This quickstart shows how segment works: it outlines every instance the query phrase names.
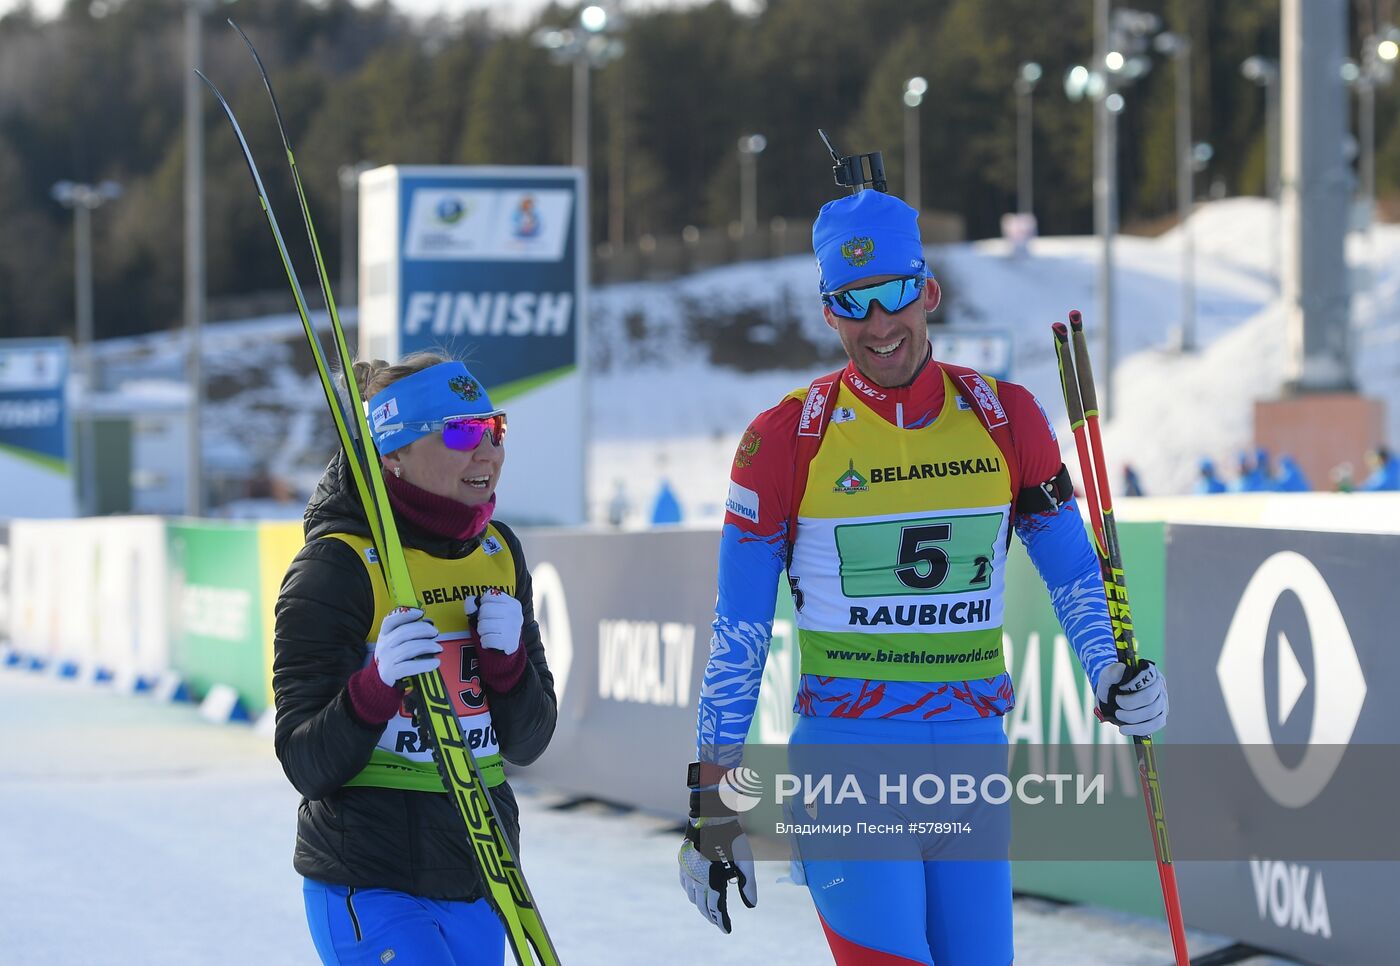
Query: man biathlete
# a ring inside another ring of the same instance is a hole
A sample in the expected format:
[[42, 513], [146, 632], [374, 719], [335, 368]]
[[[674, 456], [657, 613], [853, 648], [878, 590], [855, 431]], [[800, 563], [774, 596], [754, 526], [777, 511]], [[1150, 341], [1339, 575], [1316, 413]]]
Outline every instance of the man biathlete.
[[[691, 820], [679, 855], [682, 886], [704, 916], [729, 933], [727, 883], [733, 878], [747, 907], [757, 902], [751, 850], [734, 814], [714, 791], [722, 773], [740, 762], [755, 708], [772, 631], [778, 578], [785, 570], [794, 596], [801, 666], [790, 750], [795, 759], [814, 746], [920, 746], [918, 754], [953, 754], [954, 746], [983, 745], [1006, 751], [1002, 718], [1014, 705], [1014, 691], [1002, 651], [1003, 577], [1013, 527], [1049, 590], [1054, 609], [1098, 699], [1100, 712], [1127, 735], [1149, 735], [1164, 725], [1168, 707], [1164, 678], [1150, 661], [1130, 668], [1117, 661], [1100, 573], [1053, 430], [1037, 400], [1026, 388], [932, 359], [925, 317], [939, 305], [941, 288], [926, 264], [915, 210], [888, 193], [841, 181], [858, 190], [823, 207], [812, 229], [824, 316], [850, 357], [845, 368], [792, 393], [751, 421], [734, 457], [722, 536], [711, 653], [699, 698], [696, 762], [689, 769]], [[1011, 873], [1004, 834], [991, 860], [939, 857], [939, 847], [915, 841], [905, 861], [861, 861], [848, 855], [801, 855], [801, 867], [837, 964], [1007, 964], [1013, 961]]]

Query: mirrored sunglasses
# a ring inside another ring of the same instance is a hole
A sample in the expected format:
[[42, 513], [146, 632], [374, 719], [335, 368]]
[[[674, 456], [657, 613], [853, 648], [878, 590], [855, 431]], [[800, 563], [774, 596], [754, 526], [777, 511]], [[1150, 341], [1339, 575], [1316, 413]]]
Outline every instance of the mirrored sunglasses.
[[906, 307], [922, 296], [927, 275], [922, 273], [867, 286], [831, 293], [823, 293], [821, 297], [824, 304], [837, 316], [855, 320], [863, 320], [867, 318], [873, 306], [877, 301], [886, 313], [892, 314]]
[[436, 421], [429, 425], [434, 429], [441, 429], [444, 444], [451, 449], [461, 451], [469, 451], [475, 449], [484, 437], [489, 434], [494, 445], [500, 446], [506, 434], [507, 421], [505, 411], [499, 411], [482, 416], [465, 416]]

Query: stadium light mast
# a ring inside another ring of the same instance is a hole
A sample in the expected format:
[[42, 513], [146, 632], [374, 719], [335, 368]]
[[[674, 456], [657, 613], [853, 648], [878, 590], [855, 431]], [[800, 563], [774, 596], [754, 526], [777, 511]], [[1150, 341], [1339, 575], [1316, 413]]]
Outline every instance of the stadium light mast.
[[1342, 66], [1342, 79], [1356, 92], [1358, 104], [1357, 117], [1357, 159], [1359, 180], [1358, 221], [1366, 240], [1368, 273], [1373, 252], [1376, 193], [1375, 143], [1375, 100], [1377, 88], [1388, 86], [1393, 81], [1395, 61], [1400, 54], [1400, 30], [1390, 26], [1385, 32], [1371, 34], [1364, 40], [1359, 64], [1347, 59]]
[[906, 80], [902, 99], [905, 106], [904, 117], [905, 122], [904, 135], [905, 201], [917, 212], [921, 212], [921, 188], [920, 125], [919, 108], [928, 89], [927, 80], [920, 75]]
[[1273, 225], [1269, 234], [1271, 238], [1273, 282], [1276, 290], [1281, 290], [1280, 195], [1280, 175], [1279, 66], [1276, 61], [1256, 54], [1241, 63], [1241, 73], [1248, 80], [1263, 88], [1265, 97], [1266, 149], [1266, 194], [1271, 204]]
[[[91, 212], [122, 195], [121, 185], [113, 181], [105, 181], [94, 185], [64, 180], [53, 185], [50, 192], [52, 199], [74, 212], [75, 263], [74, 277], [75, 331], [80, 372], [82, 373], [84, 398], [90, 401], [97, 387], [93, 352], [94, 330]], [[97, 512], [94, 426], [89, 405], [85, 429], [80, 439], [81, 470], [80, 509], [83, 515], [93, 515]]]
[[338, 169], [338, 182], [341, 194], [340, 259], [340, 290], [336, 299], [339, 305], [358, 305], [358, 258], [357, 245], [359, 236], [358, 225], [358, 187], [360, 175], [376, 166], [373, 162], [362, 160], [352, 164], [342, 164]]
[[1283, 0], [1281, 35], [1282, 160], [1281, 203], [1285, 245], [1283, 295], [1289, 350], [1286, 395], [1328, 392], [1353, 393], [1355, 389], [1351, 358], [1350, 297], [1345, 251], [1351, 180], [1343, 146], [1346, 139], [1346, 90], [1337, 66], [1344, 58], [1347, 28], [1346, 5], [1339, 0]]
[[757, 232], [757, 158], [766, 148], [767, 142], [765, 136], [761, 134], [742, 135], [738, 140], [737, 145], [740, 167], [740, 221], [742, 236], [748, 238]]
[[184, 322], [186, 334], [186, 377], [189, 387], [187, 415], [186, 514], [191, 517], [201, 516], [203, 500], [201, 427], [203, 398], [203, 377], [201, 367], [201, 344], [206, 305], [205, 226], [202, 89], [194, 71], [202, 66], [202, 23], [204, 14], [214, 7], [214, 0], [184, 0], [184, 42], [186, 58], [184, 93], [185, 161], [184, 170]]
[[1033, 183], [1033, 93], [1043, 73], [1040, 64], [1028, 60], [1020, 65], [1014, 87], [1017, 97], [1017, 212], [1024, 216], [1034, 215]]
[[1175, 128], [1177, 163], [1177, 200], [1179, 229], [1182, 244], [1181, 293], [1181, 320], [1177, 335], [1177, 347], [1180, 352], [1195, 351], [1196, 292], [1194, 273], [1194, 237], [1190, 221], [1194, 198], [1194, 146], [1192, 137], [1191, 88], [1191, 42], [1185, 34], [1165, 31], [1154, 37], [1153, 46], [1158, 52], [1173, 59], [1175, 71], [1176, 107]]
[[592, 70], [606, 65], [621, 56], [625, 49], [623, 41], [615, 35], [625, 24], [623, 18], [603, 5], [591, 3], [580, 11], [576, 27], [560, 29], [546, 28], [536, 31], [531, 37], [532, 45], [548, 51], [553, 62], [571, 66], [573, 71], [572, 112], [572, 164], [585, 172], [585, 185], [589, 184], [590, 156], [590, 75]]
[[1065, 73], [1064, 91], [1072, 102], [1088, 98], [1094, 105], [1095, 158], [1094, 171], [1095, 231], [1102, 241], [1098, 291], [1099, 319], [1097, 328], [1104, 375], [1097, 394], [1102, 418], [1109, 419], [1114, 392], [1114, 372], [1116, 364], [1114, 309], [1114, 238], [1118, 225], [1117, 120], [1126, 103], [1119, 90], [1150, 71], [1151, 61], [1142, 55], [1148, 37], [1159, 30], [1160, 20], [1156, 15], [1127, 9], [1110, 10], [1110, 0], [1095, 0], [1095, 54], [1092, 68], [1076, 64]]
[[[602, 67], [623, 55], [624, 45], [616, 35], [626, 24], [626, 20], [608, 5], [593, 3], [579, 11], [577, 27], [537, 29], [531, 36], [531, 43], [547, 51], [553, 63], [570, 65], [574, 71], [573, 166], [584, 170], [584, 189], [590, 189], [592, 184], [588, 134], [589, 78], [595, 67]], [[620, 192], [622, 179], [616, 178], [609, 182], [609, 192]], [[621, 199], [608, 205], [609, 211], [620, 210]], [[584, 217], [589, 227], [588, 238], [592, 238], [592, 218]]]

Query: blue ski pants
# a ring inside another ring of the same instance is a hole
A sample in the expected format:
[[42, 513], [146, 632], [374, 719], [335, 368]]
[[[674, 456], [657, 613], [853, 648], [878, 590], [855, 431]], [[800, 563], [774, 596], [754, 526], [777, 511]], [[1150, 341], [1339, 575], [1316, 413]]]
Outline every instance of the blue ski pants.
[[435, 900], [386, 889], [359, 889], [304, 879], [303, 892], [307, 919], [316, 949], [325, 966], [500, 966], [504, 958], [505, 938], [502, 924], [485, 900], [467, 901]]
[[[797, 841], [806, 880], [837, 966], [1008, 966], [1013, 960], [1011, 869], [1009, 859], [1009, 808], [982, 803], [954, 813], [892, 805], [816, 810], [815, 821], [867, 821], [912, 828], [911, 822], [955, 818], [976, 829], [976, 837], [904, 834], [892, 840], [868, 840], [860, 846], [830, 839]], [[789, 742], [789, 763], [800, 772], [855, 773], [866, 789], [899, 780], [888, 771], [997, 771], [1004, 769], [1006, 741], [1001, 717], [921, 722], [826, 718], [801, 716]]]

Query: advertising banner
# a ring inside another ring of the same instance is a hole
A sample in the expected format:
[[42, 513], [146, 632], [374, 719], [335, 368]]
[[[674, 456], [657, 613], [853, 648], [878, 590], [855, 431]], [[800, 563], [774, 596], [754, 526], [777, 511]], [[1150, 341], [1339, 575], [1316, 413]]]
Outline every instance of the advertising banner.
[[17, 652], [77, 671], [105, 673], [123, 683], [156, 678], [170, 663], [165, 625], [166, 603], [165, 521], [150, 516], [93, 520], [17, 520], [10, 525], [11, 638]]
[[[714, 596], [717, 539], [715, 534], [677, 531], [642, 534], [597, 534], [527, 531], [521, 536], [534, 579], [534, 603], [560, 700], [559, 726], [551, 747], [527, 774], [562, 789], [678, 816], [684, 804], [676, 769], [693, 756], [697, 697], [707, 660]], [[1056, 621], [1045, 590], [1029, 561], [1017, 550], [1008, 577], [1006, 640], [1018, 694], [1017, 710], [1006, 722], [1011, 740], [1036, 755], [1062, 746], [1067, 767], [1088, 750], [1098, 767], [1110, 762], [1106, 794], [1142, 848], [1127, 850], [1137, 856], [1150, 855], [1150, 842], [1130, 747], [1117, 730], [1094, 721], [1092, 692]], [[1016, 864], [1017, 888], [1077, 901], [1092, 901], [1149, 915], [1161, 914], [1154, 863], [1140, 860], [1104, 862], [1035, 861]], [[799, 667], [790, 596], [781, 581], [774, 633], [749, 743], [755, 746], [782, 746], [791, 731]], [[1124, 525], [1122, 537], [1140, 643], [1144, 655], [1160, 659], [1162, 649], [1164, 549], [1162, 524]]]
[[936, 325], [928, 328], [934, 358], [973, 368], [997, 380], [1010, 380], [1013, 374], [1013, 338], [1010, 331], [981, 325]]
[[93, 543], [92, 572], [96, 579], [92, 597], [95, 607], [94, 622], [99, 629], [97, 665], [112, 672], [118, 684], [151, 683], [170, 666], [167, 589], [166, 523], [158, 517], [128, 517], [81, 521], [79, 526]]
[[273, 705], [272, 669], [275, 622], [275, 609], [282, 581], [291, 562], [304, 543], [303, 525], [301, 520], [258, 524], [258, 533], [260, 618], [262, 629], [262, 643], [265, 684], [264, 700], [269, 708]]
[[[1390, 963], [1400, 942], [1400, 919], [1386, 913], [1388, 898], [1400, 890], [1400, 864], [1394, 861], [1395, 738], [1400, 712], [1385, 690], [1400, 672], [1391, 605], [1400, 575], [1400, 536], [1173, 525], [1167, 584], [1174, 605], [1167, 618], [1172, 655], [1172, 743], [1227, 744], [1229, 781], [1218, 782], [1214, 796], [1190, 804], [1212, 813], [1215, 826], [1236, 840], [1267, 835], [1264, 846], [1230, 850], [1233, 861], [1181, 863], [1178, 870], [1184, 912], [1189, 923], [1320, 964]], [[1379, 861], [1335, 861], [1359, 856]]]
[[361, 260], [360, 347], [362, 356], [393, 360], [418, 350], [435, 350], [464, 361], [486, 387], [493, 402], [510, 413], [507, 474], [530, 485], [504, 487], [499, 500], [504, 516], [521, 523], [581, 523], [585, 509], [583, 343], [588, 289], [584, 187], [578, 169], [538, 167], [389, 167], [366, 171], [361, 177]]
[[[1067, 744], [1066, 761], [1100, 746], [1094, 762], [1103, 762], [1105, 756], [1131, 763], [1131, 749], [1116, 727], [1099, 724], [1093, 716], [1093, 692], [1056, 618], [1044, 585], [1018, 541], [1014, 541], [1007, 574], [1004, 637], [1018, 704], [1006, 721], [1008, 740], [1036, 752], [1043, 745]], [[1097, 862], [1023, 861], [1013, 863], [1013, 883], [1018, 890], [1078, 902], [1090, 902], [1150, 916], [1161, 916], [1161, 900], [1155, 863], [1138, 861]], [[1139, 653], [1144, 657], [1162, 662], [1169, 681], [1175, 684], [1169, 662], [1163, 660], [1165, 548], [1162, 523], [1122, 524], [1118, 527]], [[1121, 807], [1141, 816], [1141, 840], [1151, 846], [1135, 770], [1127, 773], [1120, 767], [1107, 771], [1118, 778], [1107, 793]]]
[[574, 793], [624, 803], [664, 814], [677, 814], [685, 810], [684, 766], [695, 756], [696, 699], [709, 651], [710, 623], [713, 618], [718, 534], [680, 531], [638, 534], [526, 532], [521, 537], [533, 579], [535, 608], [559, 700], [559, 724], [548, 751], [526, 771], [529, 776]]
[[10, 532], [11, 562], [10, 570], [11, 628], [13, 646], [20, 654], [44, 662], [67, 660], [76, 664], [94, 662], [96, 653], [96, 628], [91, 619], [92, 609], [84, 604], [90, 593], [69, 598], [69, 588], [89, 570], [82, 563], [81, 529], [76, 521], [14, 520]]
[[0, 644], [8, 644], [11, 633], [11, 625], [9, 599], [10, 563], [9, 526], [7, 521], [0, 520]]
[[0, 494], [0, 517], [71, 517], [75, 511], [75, 491], [71, 474], [68, 410], [65, 397], [69, 365], [69, 344], [63, 340], [0, 340], [0, 477], [7, 482]]
[[268, 704], [268, 685], [264, 644], [259, 538], [257, 525], [196, 523], [186, 522], [169, 526], [171, 644], [175, 663], [196, 695], [203, 696], [213, 684], [232, 686], [251, 713], [261, 712]]

